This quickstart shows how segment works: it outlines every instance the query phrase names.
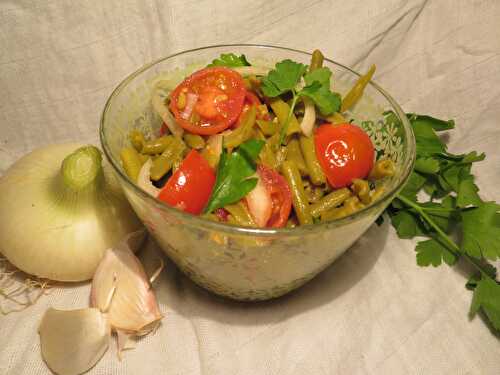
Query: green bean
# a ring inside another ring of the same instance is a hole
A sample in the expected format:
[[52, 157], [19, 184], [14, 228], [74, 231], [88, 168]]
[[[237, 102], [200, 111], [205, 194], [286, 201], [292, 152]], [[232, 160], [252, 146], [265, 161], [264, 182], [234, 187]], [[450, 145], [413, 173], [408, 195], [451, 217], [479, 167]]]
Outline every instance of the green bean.
[[278, 142], [279, 144], [279, 134], [277, 133], [271, 137], [267, 139], [267, 140], [259, 155], [260, 162], [266, 166], [273, 169], [278, 169], [280, 164], [276, 156], [279, 149]]
[[292, 193], [292, 200], [293, 206], [299, 222], [301, 225], [308, 224], [312, 224], [313, 220], [310, 211], [309, 205], [304, 190], [301, 177], [299, 172], [296, 166], [292, 162], [288, 161], [284, 161], [281, 167], [281, 170], [283, 175], [287, 181]]
[[376, 66], [372, 65], [366, 74], [360, 76], [354, 85], [351, 89], [345, 96], [342, 100], [341, 108], [341, 112], [344, 112], [349, 109], [356, 104], [363, 94], [365, 88], [372, 78], [376, 70]]
[[241, 120], [239, 127], [234, 130], [228, 135], [224, 137], [224, 146], [227, 148], [233, 148], [237, 147], [241, 144], [246, 141], [251, 137], [256, 118], [256, 106], [252, 105], [244, 114]]
[[299, 171], [302, 176], [308, 176], [308, 170], [305, 163], [299, 143], [298, 139], [295, 138], [290, 140], [286, 147], [286, 159], [294, 163], [297, 167]]
[[394, 162], [390, 159], [381, 159], [376, 161], [369, 175], [369, 179], [372, 180], [376, 180], [381, 179], [385, 177], [389, 177], [394, 175], [395, 171], [395, 166]]
[[255, 221], [250, 214], [245, 204], [244, 205], [241, 201], [231, 205], [227, 205], [224, 207], [230, 214], [228, 218], [229, 222], [233, 221], [234, 224], [242, 226], [256, 227]]
[[153, 161], [150, 171], [150, 176], [153, 181], [158, 181], [171, 169], [174, 164], [182, 159], [183, 154], [186, 149], [186, 145], [179, 139], [173, 138], [168, 147], [164, 151], [164, 152], [155, 159]]
[[366, 180], [358, 179], [354, 179], [352, 182], [351, 188], [353, 192], [357, 195], [364, 205], [365, 204], [369, 204], [371, 200], [370, 194], [370, 190], [368, 182]]
[[[284, 126], [288, 117], [290, 110], [290, 106], [285, 102], [281, 99], [272, 99], [269, 104], [277, 118], [280, 125], [280, 128]], [[290, 117], [290, 121], [289, 121], [286, 133], [287, 136], [296, 133], [300, 133], [300, 126], [298, 121], [293, 112]]]
[[321, 215], [321, 221], [329, 221], [345, 217], [359, 210], [365, 206], [359, 201], [357, 196], [352, 196], [346, 199], [344, 203], [341, 207], [332, 209], [324, 212]]
[[126, 173], [130, 179], [136, 182], [141, 168], [142, 164], [139, 154], [134, 148], [123, 148], [120, 153], [121, 162]]
[[147, 155], [139, 153], [139, 158], [141, 162], [141, 166], [142, 165], [152, 156], [148, 155]]
[[310, 184], [311, 183], [307, 184], [305, 183], [309, 181], [308, 180], [304, 180], [304, 190], [309, 203], [315, 203], [317, 202], [324, 196], [325, 192], [323, 188], [323, 186], [317, 186]]
[[279, 129], [279, 124], [272, 121], [263, 120], [257, 119], [256, 122], [258, 126], [261, 130], [263, 134], [267, 136], [271, 136], [277, 133]]
[[372, 190], [371, 195], [371, 202], [375, 202], [377, 200], [382, 196], [385, 191], [385, 189], [383, 186], [379, 186]]
[[299, 139], [300, 139], [300, 146], [308, 171], [308, 173], [313, 184], [318, 185], [324, 184], [326, 181], [326, 179], [321, 166], [316, 156], [314, 141], [312, 137], [308, 137], [302, 134]]
[[326, 118], [327, 121], [332, 124], [343, 124], [348, 122], [343, 115], [337, 112], [334, 113]]
[[153, 140], [148, 141], [144, 144], [142, 149], [142, 153], [147, 154], [149, 155], [160, 154], [166, 150], [170, 145], [174, 138], [174, 137], [170, 135], [166, 136], [165, 135], [163, 136]]
[[324, 57], [320, 50], [317, 49], [313, 51], [309, 68], [310, 71], [320, 68], [324, 65], [323, 64]]
[[310, 206], [310, 212], [313, 217], [319, 217], [325, 212], [341, 204], [352, 195], [349, 189], [343, 188], [334, 191], [325, 196], [318, 202]]
[[191, 148], [199, 150], [205, 147], [205, 140], [200, 135], [192, 134], [185, 132], [183, 138], [185, 143]]
[[146, 142], [143, 133], [137, 130], [133, 130], [129, 133], [129, 137], [132, 145], [138, 152], [141, 152], [144, 144]]

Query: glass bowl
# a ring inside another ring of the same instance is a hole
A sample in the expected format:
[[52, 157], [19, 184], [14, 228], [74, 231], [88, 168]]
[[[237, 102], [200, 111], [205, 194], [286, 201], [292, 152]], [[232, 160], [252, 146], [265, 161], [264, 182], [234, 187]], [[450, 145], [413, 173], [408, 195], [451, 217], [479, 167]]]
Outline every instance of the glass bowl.
[[[132, 207], [165, 253], [195, 283], [217, 294], [234, 299], [251, 301], [264, 300], [280, 296], [304, 284], [327, 267], [353, 244], [374, 222], [404, 185], [412, 169], [415, 157], [415, 141], [411, 126], [399, 105], [380, 87], [373, 82], [368, 85], [362, 98], [350, 112], [351, 118], [368, 132], [379, 155], [392, 158], [396, 164], [396, 175], [383, 181], [384, 193], [378, 201], [347, 217], [330, 222], [286, 229], [257, 229], [232, 226], [203, 219], [177, 210], [150, 196], [130, 180], [122, 168], [119, 155], [122, 147], [129, 145], [128, 134], [132, 129], [139, 129], [150, 134], [157, 134], [162, 123], [151, 107], [151, 88], [160, 81], [173, 89], [186, 75], [204, 66], [222, 53], [244, 54], [255, 65], [273, 67], [275, 62], [288, 58], [306, 64], [310, 61], [310, 53], [287, 48], [259, 45], [219, 45], [184, 51], [148, 64], [130, 75], [115, 89], [107, 101], [101, 118], [100, 137], [103, 149]], [[334, 90], [344, 95], [359, 76], [357, 72], [326, 58], [324, 64], [334, 72], [332, 82]], [[393, 121], [387, 121], [383, 114], [390, 109], [394, 114]]]

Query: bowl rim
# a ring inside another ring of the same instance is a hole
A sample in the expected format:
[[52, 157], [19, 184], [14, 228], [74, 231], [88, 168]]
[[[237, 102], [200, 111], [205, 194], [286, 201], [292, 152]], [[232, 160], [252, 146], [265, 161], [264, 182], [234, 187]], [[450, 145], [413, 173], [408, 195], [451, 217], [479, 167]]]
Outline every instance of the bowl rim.
[[[113, 157], [106, 139], [105, 124], [111, 103], [132, 80], [150, 68], [162, 62], [177, 56], [203, 50], [233, 47], [253, 47], [263, 49], [274, 49], [293, 52], [311, 56], [311, 53], [302, 50], [286, 47], [263, 44], [252, 44], [239, 43], [235, 44], [222, 44], [210, 45], [181, 51], [152, 61], [142, 66], [124, 78], [114, 89], [107, 99], [100, 119], [99, 134], [101, 146], [107, 159], [118, 174], [135, 192], [167, 212], [178, 218], [181, 222], [188, 221], [190, 226], [234, 234], [270, 237], [281, 235], [290, 235], [299, 236], [304, 233], [314, 233], [336, 227], [345, 225], [356, 219], [363, 217], [376, 208], [393, 199], [407, 181], [413, 169], [416, 157], [416, 147], [415, 138], [412, 127], [404, 112], [397, 102], [380, 86], [372, 80], [368, 83], [381, 94], [389, 103], [395, 111], [398, 117], [402, 122], [404, 131], [408, 137], [408, 146], [409, 160], [403, 165], [402, 178], [398, 185], [384, 193], [381, 198], [374, 203], [348, 216], [326, 222], [298, 226], [293, 228], [254, 228], [238, 226], [208, 220], [185, 212], [170, 206], [149, 194], [132, 181], [122, 170], [117, 160]], [[325, 56], [325, 60], [359, 77], [361, 74], [350, 68]]]

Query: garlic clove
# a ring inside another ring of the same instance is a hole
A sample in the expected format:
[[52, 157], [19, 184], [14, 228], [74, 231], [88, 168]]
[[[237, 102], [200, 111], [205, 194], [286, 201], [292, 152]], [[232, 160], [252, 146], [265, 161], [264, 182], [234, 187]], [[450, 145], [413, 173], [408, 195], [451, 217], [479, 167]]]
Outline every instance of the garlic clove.
[[[116, 330], [120, 330], [137, 335], [141, 335], [149, 332], [157, 326], [162, 317], [154, 294], [147, 276], [142, 265], [132, 252], [129, 245], [137, 240], [133, 238], [139, 234], [135, 233], [113, 249], [108, 249], [96, 271], [92, 282], [91, 295], [91, 306], [96, 307], [107, 313], [111, 327]], [[108, 303], [110, 293], [116, 288], [110, 303]]]
[[44, 360], [52, 371], [60, 375], [76, 375], [86, 372], [95, 365], [107, 350], [110, 337], [110, 326], [106, 316], [97, 309], [93, 308], [66, 311], [50, 308], [46, 312], [39, 327], [39, 331], [42, 354]]

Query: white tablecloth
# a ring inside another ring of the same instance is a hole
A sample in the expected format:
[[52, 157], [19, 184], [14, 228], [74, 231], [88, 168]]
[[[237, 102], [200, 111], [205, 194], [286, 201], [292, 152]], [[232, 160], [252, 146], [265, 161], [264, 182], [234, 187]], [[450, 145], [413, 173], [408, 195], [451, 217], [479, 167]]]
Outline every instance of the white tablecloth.
[[[0, 174], [18, 157], [40, 145], [71, 140], [97, 143], [98, 119], [107, 96], [123, 77], [147, 62], [177, 51], [212, 44], [243, 42], [273, 44], [307, 50], [319, 47], [329, 57], [362, 70], [375, 62], [378, 67], [376, 78], [407, 110], [455, 119], [458, 125], [448, 140], [452, 152], [475, 149], [487, 152], [488, 158], [474, 167], [483, 198], [500, 200], [500, 151], [500, 0], [362, 0], [340, 1], [312, 0], [195, 1], [187, 0], [90, 0], [74, 2], [61, 0], [3, 0], [0, 5]], [[241, 304], [224, 301], [196, 287], [169, 263], [156, 287], [164, 318], [159, 330], [143, 339], [118, 362], [114, 344], [90, 374], [289, 374], [500, 374], [500, 344], [478, 317], [470, 322], [467, 314], [472, 294], [464, 288], [465, 276], [462, 266], [420, 269], [415, 263], [414, 242], [398, 239], [388, 223], [380, 227], [374, 226], [340, 260], [299, 291], [270, 303]], [[50, 374], [41, 359], [37, 326], [44, 311], [50, 306], [68, 309], [88, 306], [89, 285], [56, 289], [32, 307], [20, 313], [0, 317], [0, 374]], [[155, 253], [153, 243], [145, 252]]]

